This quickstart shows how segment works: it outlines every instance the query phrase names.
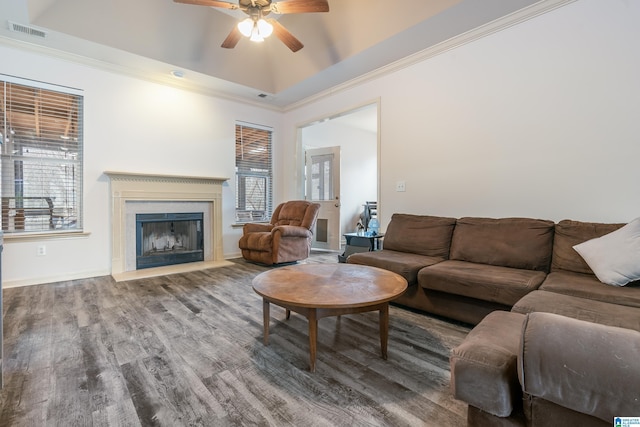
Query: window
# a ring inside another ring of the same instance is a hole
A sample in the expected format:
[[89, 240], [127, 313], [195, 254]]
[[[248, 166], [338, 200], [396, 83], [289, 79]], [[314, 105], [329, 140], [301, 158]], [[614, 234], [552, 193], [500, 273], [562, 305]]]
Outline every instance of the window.
[[82, 125], [83, 97], [64, 88], [22, 80], [0, 75], [0, 191], [2, 207], [2, 230], [7, 233], [78, 231], [82, 229]]
[[334, 200], [333, 177], [334, 154], [325, 154], [323, 155], [311, 155], [311, 200], [316, 201]]
[[240, 223], [256, 221], [269, 221], [272, 211], [272, 130], [268, 128], [237, 123], [235, 131], [236, 145], [236, 221]]

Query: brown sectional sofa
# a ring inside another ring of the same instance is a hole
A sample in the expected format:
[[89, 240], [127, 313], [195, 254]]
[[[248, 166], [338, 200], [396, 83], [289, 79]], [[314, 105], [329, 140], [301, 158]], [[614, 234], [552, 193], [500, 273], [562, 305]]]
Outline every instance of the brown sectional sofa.
[[403, 275], [411, 286], [395, 303], [476, 325], [461, 345], [451, 352], [451, 387], [455, 397], [469, 404], [468, 424], [482, 426], [611, 425], [614, 416], [640, 416], [640, 283], [634, 282], [622, 287], [607, 285], [599, 281], [591, 269], [573, 247], [577, 244], [611, 233], [625, 224], [604, 224], [565, 220], [558, 222], [526, 218], [448, 218], [394, 213], [386, 232], [383, 251], [352, 254], [346, 262], [386, 268]]
[[350, 256], [346, 262], [374, 266], [390, 270], [402, 275], [409, 282], [409, 290], [394, 302], [399, 304], [472, 324], [476, 324], [489, 313], [496, 310], [508, 310], [523, 296], [539, 287], [545, 278], [550, 267], [554, 225], [553, 221], [523, 218], [505, 218], [501, 219], [483, 218], [455, 218], [402, 214], [394, 214], [387, 228], [384, 239], [384, 246], [381, 251], [357, 253]]

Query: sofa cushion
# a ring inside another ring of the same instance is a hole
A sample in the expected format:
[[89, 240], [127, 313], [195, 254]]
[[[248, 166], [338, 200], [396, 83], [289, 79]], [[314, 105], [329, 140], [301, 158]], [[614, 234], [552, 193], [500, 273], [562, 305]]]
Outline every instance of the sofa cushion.
[[552, 292], [541, 290], [536, 290], [521, 298], [512, 308], [512, 312], [521, 313], [544, 312], [553, 313], [585, 321], [640, 331], [640, 317], [638, 308], [615, 304]]
[[547, 220], [520, 218], [502, 218], [498, 219], [466, 217], [458, 219], [453, 234], [449, 259], [507, 267], [543, 271], [548, 271], [551, 258], [554, 228], [554, 222]]
[[548, 313], [530, 313], [524, 323], [518, 359], [518, 371], [523, 390], [526, 394], [544, 399], [570, 409], [596, 417], [610, 424], [616, 416], [627, 416], [638, 413], [640, 394], [638, 386], [640, 382], [640, 333], [632, 330], [598, 325]]
[[623, 286], [629, 283], [640, 279], [640, 217], [612, 232], [598, 238], [592, 239], [574, 246], [574, 248], [590, 267], [600, 281], [606, 284], [616, 286]]
[[555, 226], [555, 236], [553, 244], [553, 253], [551, 267], [551, 271], [563, 270], [586, 274], [593, 274], [593, 272], [584, 260], [573, 247], [578, 244], [594, 238], [600, 237], [621, 228], [625, 224], [612, 224], [584, 222], [569, 220], [562, 220]]
[[559, 271], [550, 273], [542, 284], [539, 289], [542, 290], [606, 302], [614, 304], [623, 305], [640, 308], [640, 283], [636, 282], [623, 287], [614, 287], [606, 285], [601, 282], [593, 275]]
[[413, 253], [426, 256], [444, 258], [448, 258], [451, 240], [451, 236], [456, 222], [455, 218], [420, 215], [402, 214], [393, 214], [392, 218], [385, 233], [384, 242], [384, 248], [400, 252]]
[[409, 285], [416, 284], [418, 271], [427, 266], [443, 261], [443, 258], [439, 258], [390, 250], [385, 248], [384, 250], [377, 251], [354, 253], [347, 258], [347, 263], [364, 265], [376, 267], [391, 271], [399, 274], [406, 279]]
[[502, 304], [511, 306], [523, 296], [539, 287], [546, 275], [544, 272], [482, 264], [453, 260], [447, 260], [423, 269], [418, 272], [418, 283], [425, 288]]
[[451, 385], [453, 397], [491, 414], [502, 417], [509, 416], [521, 398], [521, 392], [517, 377], [517, 357], [522, 327], [526, 316], [520, 314], [502, 311], [494, 311], [486, 316], [479, 324], [475, 326], [459, 346], [453, 349], [450, 357]]

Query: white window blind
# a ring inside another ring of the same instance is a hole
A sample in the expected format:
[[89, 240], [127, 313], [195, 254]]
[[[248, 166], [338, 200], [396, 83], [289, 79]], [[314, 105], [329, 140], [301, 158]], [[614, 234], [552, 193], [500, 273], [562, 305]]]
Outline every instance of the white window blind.
[[236, 221], [240, 223], [255, 221], [269, 221], [272, 211], [272, 130], [254, 125], [238, 123], [235, 130], [236, 142]]
[[82, 173], [83, 165], [82, 147], [83, 97], [72, 90], [44, 84], [19, 80], [11, 77], [0, 75], [0, 142], [1, 146], [0, 165], [0, 190], [2, 205], [2, 229], [5, 233], [56, 232], [82, 229]]

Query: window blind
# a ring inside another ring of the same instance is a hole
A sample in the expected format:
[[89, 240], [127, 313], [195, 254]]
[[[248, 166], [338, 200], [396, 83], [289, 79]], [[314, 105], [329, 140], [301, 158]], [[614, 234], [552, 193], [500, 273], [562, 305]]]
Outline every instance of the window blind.
[[18, 83], [0, 76], [0, 142], [1, 146], [0, 165], [0, 189], [2, 204], [2, 228], [5, 233], [50, 232], [82, 229], [82, 179], [83, 159], [82, 148], [83, 96], [50, 85], [40, 84]]
[[269, 220], [272, 212], [272, 129], [238, 123], [235, 130], [236, 140], [236, 222], [262, 221]]

